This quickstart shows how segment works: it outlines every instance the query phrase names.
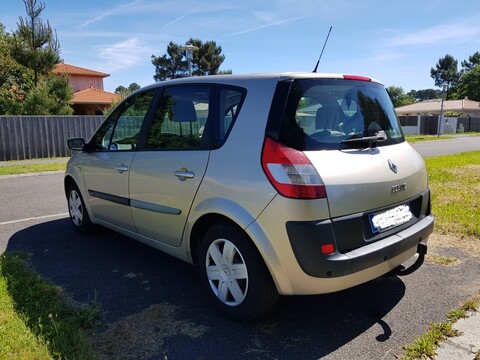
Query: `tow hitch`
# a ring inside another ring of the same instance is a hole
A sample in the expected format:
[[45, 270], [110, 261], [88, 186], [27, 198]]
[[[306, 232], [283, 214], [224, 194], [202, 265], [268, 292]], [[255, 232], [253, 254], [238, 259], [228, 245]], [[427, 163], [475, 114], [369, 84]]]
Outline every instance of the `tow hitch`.
[[427, 252], [427, 244], [423, 243], [419, 243], [417, 249], [418, 257], [416, 261], [410, 266], [406, 268], [402, 265], [394, 269], [385, 275], [390, 276], [404, 276], [409, 275], [415, 271], [423, 264], [425, 256]]

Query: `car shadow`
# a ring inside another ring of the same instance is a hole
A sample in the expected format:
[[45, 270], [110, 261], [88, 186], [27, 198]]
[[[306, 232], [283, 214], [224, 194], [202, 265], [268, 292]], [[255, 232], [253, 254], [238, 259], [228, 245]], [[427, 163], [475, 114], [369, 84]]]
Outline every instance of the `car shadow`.
[[[371, 342], [386, 342], [393, 331], [383, 319], [405, 295], [405, 284], [398, 278], [381, 278], [345, 291], [318, 296], [297, 296], [281, 297], [277, 305], [267, 316], [251, 322], [237, 323], [224, 318], [216, 312], [201, 285], [198, 268], [104, 228], [88, 235], [81, 235], [74, 231], [69, 219], [65, 218], [32, 226], [19, 231], [9, 239], [6, 252], [25, 252], [31, 254], [30, 262], [39, 273], [62, 287], [69, 296], [78, 302], [87, 303], [95, 298], [101, 303], [104, 320], [97, 333], [97, 341], [110, 344], [102, 349], [111, 358], [119, 357], [127, 359], [163, 359], [167, 356], [174, 359], [242, 359], [246, 358], [273, 359], [316, 359], [327, 355], [351, 341], [377, 323], [378, 332]], [[122, 327], [131, 331], [117, 331]]]

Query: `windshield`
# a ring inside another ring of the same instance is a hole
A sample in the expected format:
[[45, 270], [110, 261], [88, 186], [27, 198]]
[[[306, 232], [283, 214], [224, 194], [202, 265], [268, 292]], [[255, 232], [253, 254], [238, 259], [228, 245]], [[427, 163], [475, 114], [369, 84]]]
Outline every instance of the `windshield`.
[[[292, 84], [283, 117], [279, 136], [279, 140], [287, 146], [300, 150], [319, 150], [356, 148], [369, 147], [369, 141], [362, 141], [363, 138], [386, 134], [386, 140], [376, 143], [376, 147], [399, 143], [404, 141], [403, 134], [390, 99], [384, 87], [380, 84], [363, 81], [336, 79], [309, 79], [307, 80], [295, 80]], [[358, 141], [347, 141], [351, 139], [358, 139]]]

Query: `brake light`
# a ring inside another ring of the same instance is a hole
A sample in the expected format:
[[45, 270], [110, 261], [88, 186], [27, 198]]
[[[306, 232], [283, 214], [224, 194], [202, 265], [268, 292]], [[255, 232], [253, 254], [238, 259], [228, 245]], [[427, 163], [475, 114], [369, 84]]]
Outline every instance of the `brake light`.
[[366, 77], [362, 76], [354, 75], [343, 75], [343, 78], [346, 80], [352, 80], [363, 81], [370, 82], [372, 81], [371, 78]]
[[285, 146], [266, 136], [263, 148], [262, 155], [262, 167], [269, 180], [276, 190], [282, 195], [289, 198], [304, 199], [313, 199], [326, 198], [325, 186], [319, 174], [314, 166], [303, 152]]

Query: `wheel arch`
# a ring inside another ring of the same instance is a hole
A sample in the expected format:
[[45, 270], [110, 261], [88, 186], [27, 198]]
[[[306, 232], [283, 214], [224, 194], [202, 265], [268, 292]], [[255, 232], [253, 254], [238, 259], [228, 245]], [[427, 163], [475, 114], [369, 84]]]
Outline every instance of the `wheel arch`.
[[65, 178], [64, 179], [64, 189], [65, 195], [68, 202], [68, 195], [69, 197], [68, 191], [71, 186], [76, 186], [81, 195], [84, 202], [85, 208], [89, 216], [90, 220], [92, 223], [96, 223], [96, 219], [93, 214], [91, 208], [90, 208], [86, 198], [82, 192], [82, 190], [79, 183], [72, 174], [66, 174]]
[[[271, 277], [279, 290], [279, 286], [277, 277], [273, 271], [274, 267], [281, 269], [280, 260], [275, 250], [260, 227], [254, 222], [245, 228], [232, 219], [222, 214], [214, 213], [210, 213], [202, 216], [195, 223], [190, 234], [190, 242], [189, 247], [192, 263], [199, 266], [200, 260], [200, 251], [203, 238], [207, 231], [213, 226], [218, 223], [230, 224], [235, 227], [240, 231], [244, 233], [251, 243], [256, 249], [260, 257], [263, 261], [269, 272]], [[253, 238], [254, 234], [258, 237], [256, 242]], [[265, 260], [267, 256], [273, 264]]]
[[196, 221], [191, 231], [190, 240], [190, 250], [192, 258], [192, 262], [197, 265], [199, 264], [201, 243], [206, 232], [214, 225], [219, 223], [223, 223], [230, 224], [236, 227], [241, 231], [245, 233], [253, 244], [253, 240], [246, 234], [245, 230], [234, 221], [228, 217], [224, 215], [216, 213], [210, 213], [202, 216]]
[[64, 191], [66, 196], [68, 196], [68, 190], [72, 184], [75, 184], [78, 188], [78, 185], [74, 179], [71, 175], [66, 175], [64, 179]]
[[[279, 294], [269, 268], [257, 244], [252, 240], [251, 235], [232, 220], [222, 215], [211, 214], [215, 216], [205, 216], [192, 233], [197, 233], [197, 241], [192, 245], [196, 255], [197, 263], [201, 269], [201, 274], [209, 293], [218, 309], [229, 318], [236, 320], [250, 320], [265, 314], [275, 305]], [[234, 262], [233, 258], [225, 257], [219, 247], [213, 253], [219, 253], [222, 260], [216, 261], [217, 256], [210, 255], [212, 246], [216, 242], [229, 243], [229, 247], [241, 256]], [[239, 277], [231, 275], [234, 270], [230, 267], [234, 263], [235, 271], [239, 270], [238, 266], [244, 267], [244, 277], [237, 273]], [[209, 276], [213, 264], [214, 272], [224, 274]], [[206, 261], [202, 266], [200, 262], [202, 255]], [[204, 231], [205, 237], [200, 235]], [[235, 286], [236, 281], [241, 281]], [[240, 297], [242, 302], [238, 302]]]

